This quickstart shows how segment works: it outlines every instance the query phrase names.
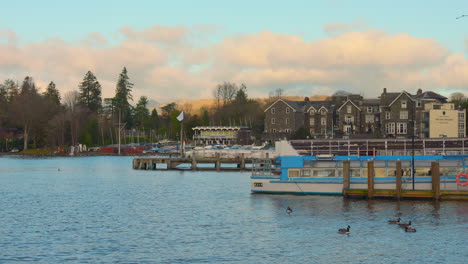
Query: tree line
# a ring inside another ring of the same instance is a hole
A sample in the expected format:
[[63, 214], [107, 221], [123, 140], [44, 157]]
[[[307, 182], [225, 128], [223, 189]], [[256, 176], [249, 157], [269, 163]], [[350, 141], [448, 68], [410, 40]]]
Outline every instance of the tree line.
[[[70, 145], [84, 144], [88, 146], [93, 146], [114, 144], [118, 142], [118, 131], [119, 127], [135, 132], [137, 139], [124, 138], [123, 142], [138, 141], [149, 141], [154, 142], [162, 139], [179, 140], [180, 122], [176, 119], [182, 110], [185, 114], [184, 125], [184, 134], [190, 140], [193, 135], [192, 127], [199, 126], [221, 125], [220, 126], [234, 125], [251, 127], [258, 138], [263, 130], [263, 106], [261, 102], [247, 98], [247, 88], [244, 84], [238, 85], [227, 82], [217, 85], [213, 90], [213, 95], [216, 102], [213, 107], [204, 107], [198, 112], [193, 111], [191, 105], [177, 105], [174, 101], [160, 108], [161, 114], [155, 108], [150, 111], [148, 97], [142, 95], [134, 106], [132, 92], [134, 85], [130, 80], [127, 70], [124, 66], [117, 79], [114, 98], [102, 98], [102, 88], [96, 76], [90, 70], [85, 74], [77, 89], [61, 95], [55, 83], [51, 81], [43, 91], [36, 84], [32, 77], [26, 76], [22, 82], [7, 79], [0, 86], [0, 128], [14, 128], [22, 132], [23, 136], [22, 142], [16, 142], [18, 148], [25, 150], [29, 148], [58, 148], [65, 149]], [[6, 148], [8, 138], [3, 134], [4, 142], [0, 142], [0, 149]], [[15, 144], [10, 141], [10, 148]]]

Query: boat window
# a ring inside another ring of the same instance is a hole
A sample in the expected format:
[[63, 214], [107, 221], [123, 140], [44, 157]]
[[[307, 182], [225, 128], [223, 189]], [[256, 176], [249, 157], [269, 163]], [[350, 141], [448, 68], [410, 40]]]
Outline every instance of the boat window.
[[335, 177], [335, 169], [314, 169], [313, 172], [313, 177]]
[[354, 168], [350, 169], [350, 177], [361, 177], [361, 170], [358, 168], [356, 168], [352, 169]]
[[301, 177], [311, 177], [311, 170], [309, 169], [302, 169], [301, 172]]
[[299, 176], [300, 170], [298, 169], [289, 169], [288, 173], [288, 177], [291, 178], [298, 178]]
[[386, 162], [381, 160], [377, 160], [375, 161], [374, 162], [374, 168], [385, 168], [386, 166]]
[[375, 177], [387, 177], [387, 169], [385, 168], [381, 168], [375, 167], [374, 169], [375, 173]]
[[415, 176], [419, 176], [424, 177], [431, 176], [431, 168], [425, 167], [420, 167], [416, 166], [415, 169]]
[[443, 177], [451, 176], [452, 177], [456, 177], [459, 173], [463, 172], [463, 168], [461, 167], [446, 167], [444, 168], [440, 168], [440, 176]]

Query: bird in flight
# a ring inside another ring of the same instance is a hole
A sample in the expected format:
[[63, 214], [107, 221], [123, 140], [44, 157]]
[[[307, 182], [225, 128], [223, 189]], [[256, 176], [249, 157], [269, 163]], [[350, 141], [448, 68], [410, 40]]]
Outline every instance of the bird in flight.
[[468, 15], [462, 15], [456, 18], [457, 19], [462, 18], [466, 16], [468, 17]]

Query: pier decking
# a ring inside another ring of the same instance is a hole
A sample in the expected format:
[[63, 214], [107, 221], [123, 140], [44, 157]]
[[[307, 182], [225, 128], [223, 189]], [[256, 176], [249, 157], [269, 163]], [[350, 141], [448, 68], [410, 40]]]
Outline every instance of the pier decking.
[[[181, 170], [204, 171], [251, 171], [255, 166], [257, 159], [240, 157], [236, 158], [222, 158], [217, 155], [217, 157], [211, 158], [180, 158], [135, 158], [133, 161], [133, 169], [140, 170]], [[274, 160], [267, 157], [266, 159], [262, 159], [262, 163], [267, 161], [274, 164]]]

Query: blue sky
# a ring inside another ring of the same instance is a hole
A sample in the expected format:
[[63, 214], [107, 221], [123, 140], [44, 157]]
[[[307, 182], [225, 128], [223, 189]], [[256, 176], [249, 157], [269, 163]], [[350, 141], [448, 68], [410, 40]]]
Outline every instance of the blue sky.
[[73, 1], [28, 0], [24, 1], [0, 1], [3, 10], [0, 19], [1, 27], [10, 29], [18, 33], [23, 41], [37, 41], [56, 36], [73, 42], [90, 32], [99, 32], [109, 37], [123, 25], [127, 25], [142, 28], [155, 24], [168, 25], [190, 25], [201, 24], [220, 26], [219, 37], [232, 34], [254, 32], [265, 30], [282, 33], [298, 34], [309, 40], [317, 39], [324, 36], [323, 25], [331, 22], [348, 23], [361, 19], [367, 28], [377, 28], [392, 33], [405, 32], [415, 36], [432, 38], [439, 41], [452, 50], [460, 52], [464, 50], [464, 40], [468, 33], [468, 18], [456, 20], [457, 15], [468, 14], [468, 1], [459, 0], [447, 1], [420, 0], [366, 1], [335, 0], [315, 1], [258, 1], [240, 0], [227, 2], [206, 0], [190, 1], [144, 1], [140, 0], [126, 1], [95, 1], [89, 0]]
[[[468, 1], [457, 0], [447, 1], [395, 0], [391, 1], [343, 0], [303, 1], [254, 1], [240, 0], [227, 2], [206, 0], [190, 1], [120, 1], [60, 1], [42, 0], [0, 1], [0, 80], [11, 78], [20, 80], [26, 75], [32, 75], [40, 85], [44, 86], [52, 79], [63, 92], [74, 90], [88, 68], [94, 72], [102, 84], [104, 96], [112, 96], [116, 77], [123, 66], [127, 66], [135, 87], [134, 96], [147, 95], [152, 99], [161, 102], [185, 98], [206, 98], [211, 96], [210, 88], [223, 81], [246, 83], [252, 96], [267, 96], [270, 91], [281, 88], [291, 95], [329, 94], [339, 89], [376, 96], [382, 87], [413, 92], [419, 87], [441, 92], [468, 91], [468, 18], [454, 19], [463, 14], [468, 15]], [[90, 32], [99, 47], [84, 41], [89, 40]], [[176, 88], [179, 93], [165, 93], [161, 91]], [[206, 28], [202, 38], [197, 32], [200, 27]]]

